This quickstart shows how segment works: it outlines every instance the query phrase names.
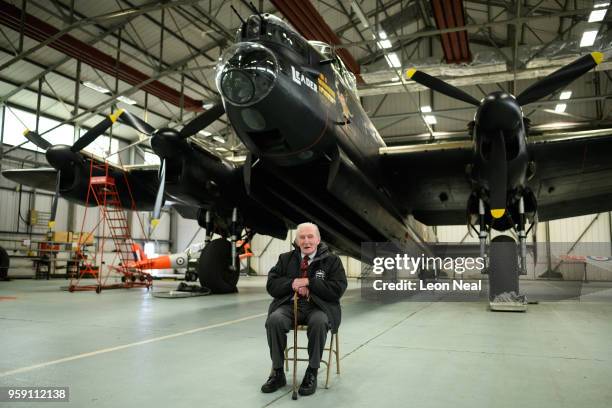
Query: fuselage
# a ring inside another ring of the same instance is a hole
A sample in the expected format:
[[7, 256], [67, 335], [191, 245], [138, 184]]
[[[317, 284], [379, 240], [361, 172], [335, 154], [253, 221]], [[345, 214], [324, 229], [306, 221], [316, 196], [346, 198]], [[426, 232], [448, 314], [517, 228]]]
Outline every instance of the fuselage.
[[270, 180], [263, 190], [285, 202], [281, 205], [291, 209], [285, 215], [294, 220], [311, 220], [315, 222], [353, 248], [355, 254], [362, 241], [405, 241], [407, 228], [383, 177], [379, 164], [379, 148], [384, 146], [384, 142], [359, 103], [354, 76], [333, 53], [327, 44], [307, 41], [280, 19], [269, 15], [252, 15], [237, 33], [237, 43], [225, 51], [217, 69], [216, 82], [229, 119], [238, 136], [263, 169], [253, 168], [253, 172], [258, 172]]
[[[482, 199], [486, 207], [487, 220], [494, 228], [502, 230], [510, 228], [516, 221], [517, 200], [524, 195], [529, 195], [528, 205], [530, 212], [535, 211], [535, 200], [530, 192], [526, 190], [526, 183], [529, 176], [529, 158], [526, 139], [527, 131], [522, 110], [513, 96], [506, 92], [494, 92], [482, 99], [475, 116], [473, 132], [474, 149], [472, 170], [470, 176], [474, 193], [474, 198], [468, 205], [468, 210], [472, 213], [477, 213], [477, 204], [474, 199]], [[502, 190], [498, 193], [503, 195], [501, 207], [506, 211], [498, 219], [490, 214], [498, 205], [493, 204], [496, 187]], [[495, 146], [498, 141], [501, 146]]]

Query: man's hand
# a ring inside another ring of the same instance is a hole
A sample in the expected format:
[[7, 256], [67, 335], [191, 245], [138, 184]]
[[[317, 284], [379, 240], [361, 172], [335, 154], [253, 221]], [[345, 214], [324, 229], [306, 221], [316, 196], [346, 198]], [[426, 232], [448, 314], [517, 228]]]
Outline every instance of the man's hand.
[[298, 288], [297, 292], [300, 297], [303, 297], [308, 298], [309, 296], [309, 288], [305, 286]]
[[298, 291], [299, 288], [303, 287], [307, 287], [309, 283], [308, 280], [308, 278], [297, 278], [293, 280], [292, 284], [292, 288], [294, 291]]

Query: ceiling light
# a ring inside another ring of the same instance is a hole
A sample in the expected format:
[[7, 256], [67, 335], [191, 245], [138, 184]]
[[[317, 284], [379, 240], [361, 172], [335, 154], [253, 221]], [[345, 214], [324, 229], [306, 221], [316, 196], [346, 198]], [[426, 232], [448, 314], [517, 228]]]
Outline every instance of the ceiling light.
[[425, 115], [425, 122], [430, 125], [434, 125], [437, 124], [437, 121], [435, 116], [433, 115]]
[[229, 161], [234, 162], [242, 162], [246, 160], [246, 155], [240, 155], [236, 156], [232, 156], [225, 158]]
[[226, 143], [226, 141], [223, 137], [215, 135], [214, 137], [213, 135], [213, 139], [218, 142], [221, 143]]
[[396, 82], [400, 81], [400, 78], [397, 76], [396, 76], [392, 78], [391, 79], [392, 82]]
[[396, 53], [389, 53], [389, 54], [385, 56], [385, 58], [388, 64], [391, 68], [399, 68], [401, 67], [401, 63]]
[[211, 134], [213, 133], [204, 130], [202, 130], [197, 133], [203, 136], [206, 137], [213, 135]]
[[392, 47], [391, 41], [387, 39], [387, 35], [386, 32], [381, 30], [379, 33], [379, 37], [380, 41], [377, 42], [378, 47], [382, 49], [387, 49]]
[[427, 105], [425, 106], [421, 106], [421, 112], [425, 113], [429, 113], [433, 111], [432, 110], [431, 106]]
[[125, 103], [131, 105], [136, 105], [137, 103], [138, 102], [125, 96], [120, 96], [116, 98], [118, 99], [117, 100]]
[[225, 152], [229, 151], [225, 148], [220, 146], [219, 147], [215, 147], [215, 150], [221, 152]]
[[602, 21], [607, 13], [607, 9], [603, 8], [605, 9], [598, 9], [591, 11], [588, 20], [589, 23]]
[[572, 95], [572, 91], [570, 90], [561, 92], [559, 98], [561, 100], [565, 100], [570, 99], [571, 95]]
[[110, 93], [110, 90], [100, 86], [92, 82], [88, 81], [84, 81], [83, 80], [82, 85], [98, 92], [107, 94]]
[[603, 2], [595, 3], [594, 8], [598, 8], [607, 7], [611, 4], [610, 3], [609, 1], [605, 1]]
[[565, 104], [557, 104], [555, 107], [554, 111], [557, 113], [561, 113], [565, 112], [567, 105]]
[[591, 46], [594, 44], [598, 31], [599, 30], [589, 30], [591, 31], [587, 31], [583, 32], [582, 37], [580, 43], [580, 47], [586, 47]]
[[211, 108], [215, 105], [213, 103], [205, 103], [201, 106], [206, 110], [212, 109]]
[[554, 122], [550, 123], [538, 125], [539, 130], [540, 129], [552, 129], [563, 128], [574, 127], [578, 125], [578, 123], [574, 122]]
[[361, 23], [364, 28], [368, 28], [369, 24], [367, 19], [361, 8], [356, 1], [352, 1], [351, 5], [355, 13], [358, 17]]

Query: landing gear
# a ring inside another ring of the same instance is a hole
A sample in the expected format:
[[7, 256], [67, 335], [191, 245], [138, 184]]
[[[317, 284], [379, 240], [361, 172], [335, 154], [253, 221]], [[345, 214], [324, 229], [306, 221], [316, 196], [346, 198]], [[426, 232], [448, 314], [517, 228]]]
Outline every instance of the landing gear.
[[489, 302], [491, 310], [496, 311], [525, 311], [527, 303], [524, 296], [519, 295], [519, 264], [517, 254], [517, 248], [515, 240], [511, 236], [501, 235], [494, 238], [491, 242], [490, 248], [488, 273], [489, 279]]
[[238, 218], [238, 211], [236, 207], [234, 207], [232, 213], [232, 218], [230, 227], [231, 233], [230, 239], [231, 247], [231, 270], [240, 272], [238, 266], [239, 264], [236, 247], [236, 243], [238, 238], [238, 228], [237, 224]]
[[[222, 216], [213, 214], [210, 210], [201, 209], [198, 218], [198, 222], [206, 231], [205, 240], [206, 244], [200, 255], [197, 267], [198, 274], [201, 285], [210, 289], [212, 293], [232, 293], [237, 292], [236, 286], [240, 272], [240, 265], [238, 253], [236, 246], [243, 228], [237, 207], [233, 207], [231, 214], [226, 213]], [[247, 231], [246, 238], [241, 238], [248, 243], [254, 234]], [[214, 232], [218, 233], [222, 238], [212, 240]]]
[[520, 275], [526, 275], [527, 273], [526, 261], [527, 261], [526, 239], [527, 233], [526, 235], [525, 225], [526, 221], [525, 214], [525, 208], [524, 199], [521, 195], [518, 205], [519, 209], [519, 221], [517, 227], [518, 236], [519, 240], [520, 254], [520, 269], [519, 271]]
[[479, 230], [478, 234], [480, 243], [480, 257], [484, 259], [485, 257], [486, 241], [488, 233], [485, 221], [485, 208], [483, 200], [479, 198], [479, 204], [478, 208], [479, 214]]
[[185, 281], [188, 282], [194, 282], [198, 280], [198, 272], [190, 269], [189, 268], [185, 274]]
[[[201, 286], [209, 288], [212, 293], [221, 294], [238, 292], [236, 287], [239, 277], [239, 272], [238, 268], [232, 268], [231, 256], [235, 251], [235, 246], [232, 252], [232, 243], [223, 238], [218, 238], [208, 243], [204, 248], [201, 253], [197, 267]], [[234, 265], [238, 264], [237, 256], [235, 256]]]
[[[470, 218], [469, 228], [478, 233], [480, 254], [486, 263], [483, 272], [489, 275], [489, 299], [491, 310], [526, 311], [526, 301], [524, 296], [519, 295], [519, 275], [527, 274], [527, 250], [526, 239], [534, 224], [527, 231], [526, 226], [528, 219], [535, 210], [535, 200], [528, 192], [523, 192], [514, 205], [507, 208], [508, 212], [505, 217], [495, 219], [487, 214], [488, 209], [484, 200], [478, 197], [477, 206], [475, 201], [468, 202], [469, 213], [474, 215], [476, 208], [478, 212], [478, 219]], [[502, 231], [514, 229], [518, 237], [518, 244], [512, 236], [500, 235], [493, 239], [487, 244], [491, 229]]]

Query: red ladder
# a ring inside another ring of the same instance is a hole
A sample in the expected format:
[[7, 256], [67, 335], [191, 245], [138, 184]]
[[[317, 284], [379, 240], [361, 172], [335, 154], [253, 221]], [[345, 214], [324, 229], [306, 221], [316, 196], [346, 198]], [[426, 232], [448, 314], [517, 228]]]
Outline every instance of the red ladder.
[[[102, 232], [99, 244], [101, 251], [100, 262], [102, 262], [107, 227], [114, 244], [116, 256], [120, 259], [118, 265], [108, 265], [109, 271], [114, 271], [120, 273], [122, 284], [107, 284], [108, 274], [104, 277], [102, 273], [98, 272], [93, 273], [91, 264], [83, 268], [86, 273], [94, 274], [97, 280], [97, 285], [74, 285], [70, 285], [70, 290], [90, 290], [94, 289], [99, 293], [104, 288], [127, 288], [137, 286], [143, 286], [149, 288], [152, 284], [152, 278], [150, 274], [135, 266], [135, 258], [134, 253], [135, 243], [131, 235], [126, 210], [124, 210], [114, 177], [110, 176], [108, 163], [96, 164], [92, 159], [90, 169], [90, 178], [86, 204], [88, 204], [91, 196], [100, 210], [100, 220], [90, 235], [102, 224]], [[82, 221], [84, 226], [87, 211], [87, 207]], [[79, 240], [84, 235], [82, 226]], [[131, 208], [136, 208], [132, 198]], [[102, 265], [98, 267], [101, 271]]]

